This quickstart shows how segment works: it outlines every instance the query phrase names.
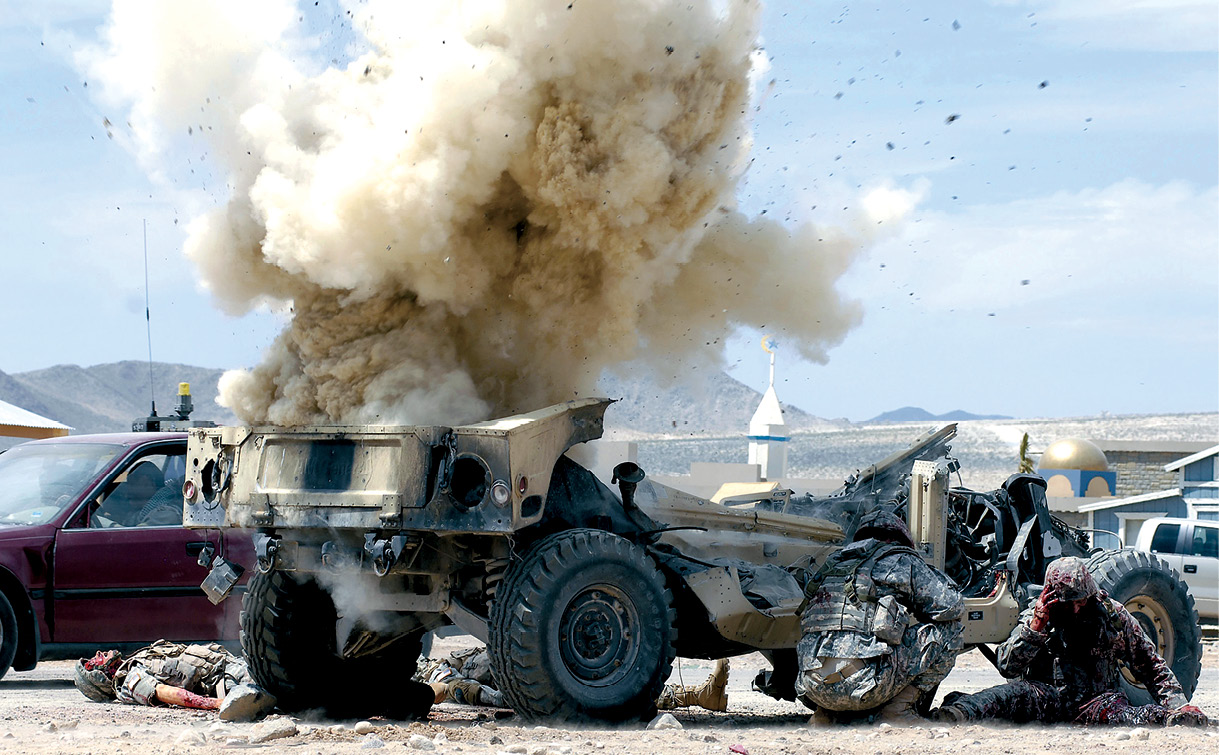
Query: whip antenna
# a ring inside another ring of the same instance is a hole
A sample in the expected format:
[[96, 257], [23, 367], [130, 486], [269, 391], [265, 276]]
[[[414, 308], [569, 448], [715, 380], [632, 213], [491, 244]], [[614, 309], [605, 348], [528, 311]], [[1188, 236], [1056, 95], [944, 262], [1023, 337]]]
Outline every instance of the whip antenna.
[[147, 237], [147, 222], [144, 218], [143, 226], [144, 264], [146, 309], [145, 307], [148, 350], [149, 378], [149, 386], [151, 406], [151, 417], [156, 416], [153, 376], [153, 362], [150, 317], [149, 294], [149, 283]]

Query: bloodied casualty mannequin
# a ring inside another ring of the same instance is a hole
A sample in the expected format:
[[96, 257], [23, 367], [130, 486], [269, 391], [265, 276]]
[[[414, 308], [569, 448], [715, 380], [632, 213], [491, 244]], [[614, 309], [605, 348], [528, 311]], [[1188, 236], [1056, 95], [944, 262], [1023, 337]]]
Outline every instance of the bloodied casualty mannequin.
[[[491, 672], [489, 659], [485, 646], [455, 650], [444, 658], [421, 657], [412, 680], [428, 684], [435, 694], [434, 702], [438, 704], [442, 702], [499, 707], [507, 706], [502, 694], [497, 690]], [[670, 710], [683, 707], [698, 706], [714, 711], [723, 711], [727, 709], [726, 685], [730, 666], [726, 659], [717, 660], [713, 674], [699, 686], [666, 685], [657, 701], [657, 707], [662, 710]]]
[[[953, 722], [995, 717], [1014, 721], [1073, 722], [1092, 724], [1175, 724], [1204, 725], [1208, 719], [1197, 707], [1189, 705], [1179, 682], [1132, 615], [1098, 588], [1083, 561], [1077, 558], [1061, 558], [1047, 567], [1044, 590], [1038, 600], [1022, 613], [1020, 622], [997, 652], [999, 673], [1015, 680], [971, 695], [950, 694], [934, 717]], [[1153, 696], [1157, 704], [1134, 706], [1119, 689], [1120, 666], [1125, 665]]]
[[816, 706], [819, 718], [848, 719], [875, 714], [887, 720], [914, 719], [918, 706], [950, 671], [961, 646], [963, 599], [950, 578], [930, 566], [913, 550], [911, 537], [904, 521], [892, 513], [877, 510], [863, 517], [850, 544], [834, 554], [808, 579], [805, 590], [808, 600], [801, 614], [802, 637], [797, 646], [800, 672], [795, 689], [805, 702]]
[[[75, 668], [75, 687], [90, 700], [156, 706], [172, 706], [220, 711], [220, 718], [227, 720], [252, 720], [275, 705], [275, 698], [258, 688], [251, 677], [246, 662], [216, 643], [187, 645], [159, 640], [150, 646], [137, 651], [125, 659], [117, 650], [101, 651], [91, 658], [79, 660]], [[398, 718], [425, 718], [433, 704], [433, 687], [410, 679], [395, 683], [393, 694], [376, 693], [380, 699], [371, 701], [357, 689], [344, 690], [344, 697], [334, 708], [353, 715], [370, 711]]]
[[226, 692], [241, 684], [253, 684], [246, 663], [217, 644], [187, 646], [160, 640], [125, 659], [118, 651], [99, 651], [93, 658], [80, 660], [75, 667], [75, 685], [84, 695], [97, 702], [116, 700], [123, 703], [150, 705], [171, 705], [204, 709], [218, 709]]

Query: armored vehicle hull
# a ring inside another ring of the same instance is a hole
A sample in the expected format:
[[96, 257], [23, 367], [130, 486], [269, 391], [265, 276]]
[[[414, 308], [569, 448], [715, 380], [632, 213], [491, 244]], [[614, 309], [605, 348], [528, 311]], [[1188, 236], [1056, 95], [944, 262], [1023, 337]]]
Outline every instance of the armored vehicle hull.
[[[184, 498], [187, 527], [252, 527], [258, 562], [242, 614], [242, 640], [254, 675], [288, 707], [394, 714], [394, 681], [412, 675], [424, 632], [451, 623], [487, 642], [497, 685], [516, 712], [530, 718], [630, 719], [650, 715], [676, 655], [714, 659], [761, 650], [775, 666], [767, 688], [792, 700], [804, 573], [840, 547], [862, 514], [881, 505], [905, 514], [927, 560], [949, 571], [967, 595], [966, 642], [979, 646], [1005, 639], [1050, 561], [1061, 555], [1088, 555], [1085, 536], [1052, 520], [1045, 505], [1044, 480], [1015, 475], [1002, 490], [986, 494], [949, 488], [951, 425], [867, 469], [829, 497], [792, 497], [789, 491], [736, 495], [732, 505], [714, 503], [647, 480], [633, 463], [615, 468], [616, 492], [565, 454], [572, 446], [601, 437], [607, 399], [586, 399], [500, 420], [460, 427], [230, 427], [191, 430]], [[1196, 684], [1200, 647], [1192, 601], [1173, 571], [1155, 562], [1132, 564], [1107, 558], [1097, 575], [1121, 581], [1133, 568], [1164, 587], [1158, 592], [1112, 584], [1116, 597], [1141, 610], [1188, 691]], [[209, 578], [216, 600], [224, 596], [224, 580]]]

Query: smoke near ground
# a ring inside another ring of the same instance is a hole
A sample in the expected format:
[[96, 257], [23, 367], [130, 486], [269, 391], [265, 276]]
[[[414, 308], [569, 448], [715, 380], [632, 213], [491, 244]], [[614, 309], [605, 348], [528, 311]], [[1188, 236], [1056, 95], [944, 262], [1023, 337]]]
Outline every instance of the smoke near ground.
[[765, 218], [748, 218], [735, 208], [734, 194], [750, 160], [751, 73], [757, 74], [759, 4], [747, 1], [658, 0], [412, 3], [378, 0], [346, 4], [334, 23], [350, 24], [356, 47], [344, 60], [319, 65], [316, 41], [298, 29], [314, 3], [232, 2], [158, 3], [117, 0], [102, 48], [82, 55], [80, 64], [103, 83], [105, 103], [128, 110], [132, 144], [149, 170], [157, 172], [186, 138], [198, 163], [223, 182], [222, 202], [190, 223], [186, 251], [219, 304], [235, 314], [269, 303], [291, 303], [291, 321], [258, 367], [225, 375], [221, 400], [247, 422], [432, 424], [474, 421], [590, 394], [605, 367], [650, 368], [667, 377], [721, 367], [725, 338], [740, 326], [766, 329], [807, 359], [821, 360], [862, 316], [858, 303], [844, 300], [833, 287], [858, 253], [862, 232], [804, 226], [793, 230]]

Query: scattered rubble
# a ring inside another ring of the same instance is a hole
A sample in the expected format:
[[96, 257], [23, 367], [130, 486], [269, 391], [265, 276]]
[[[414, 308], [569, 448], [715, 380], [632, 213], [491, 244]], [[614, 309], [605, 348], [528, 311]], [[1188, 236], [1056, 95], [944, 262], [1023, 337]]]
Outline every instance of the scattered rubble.
[[245, 722], [253, 721], [273, 708], [276, 702], [275, 697], [261, 689], [249, 684], [242, 684], [233, 688], [224, 698], [219, 710], [219, 718], [224, 721]]
[[[427, 721], [410, 722], [375, 718], [340, 721], [305, 715], [300, 721], [278, 714], [259, 722], [225, 722], [212, 713], [197, 717], [195, 711], [157, 707], [88, 703], [72, 686], [55, 686], [51, 679], [71, 677], [71, 662], [42, 663], [36, 672], [7, 675], [0, 685], [0, 753], [80, 755], [122, 751], [130, 753], [197, 753], [252, 749], [261, 752], [328, 753], [354, 755], [364, 751], [421, 752], [426, 755], [595, 755], [612, 752], [639, 755], [744, 755], [798, 755], [814, 752], [855, 755], [923, 751], [928, 753], [1023, 752], [1035, 737], [1039, 751], [1086, 755], [1098, 746], [1143, 755], [1177, 752], [1210, 752], [1219, 729], [1161, 731], [1151, 727], [1115, 729], [1066, 725], [1034, 726], [971, 723], [967, 725], [863, 725], [809, 728], [803, 724], [809, 714], [800, 704], [778, 702], [748, 689], [751, 678], [766, 662], [759, 656], [744, 656], [729, 682], [733, 701], [730, 716], [695, 709], [670, 712], [682, 730], [648, 729], [646, 720], [616, 727], [536, 727], [514, 717], [499, 721], [479, 720], [468, 706], [438, 705]], [[982, 658], [963, 658], [947, 686], [969, 690], [991, 685], [999, 676]], [[1195, 699], [1204, 710], [1219, 709], [1219, 691], [1207, 673]], [[1208, 644], [1203, 665], [1208, 672], [1219, 664], [1219, 646]], [[686, 666], [704, 673], [712, 664], [699, 661]]]
[[285, 717], [272, 717], [254, 726], [248, 739], [249, 742], [255, 744], [293, 736], [298, 733], [297, 725], [292, 719]]
[[427, 737], [419, 734], [412, 734], [407, 742], [407, 747], [418, 750], [431, 751], [436, 749], [435, 743]]
[[652, 730], [659, 730], [682, 729], [682, 725], [671, 713], [663, 713], [659, 715], [648, 724], [647, 729]]

